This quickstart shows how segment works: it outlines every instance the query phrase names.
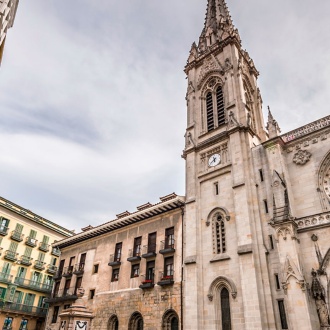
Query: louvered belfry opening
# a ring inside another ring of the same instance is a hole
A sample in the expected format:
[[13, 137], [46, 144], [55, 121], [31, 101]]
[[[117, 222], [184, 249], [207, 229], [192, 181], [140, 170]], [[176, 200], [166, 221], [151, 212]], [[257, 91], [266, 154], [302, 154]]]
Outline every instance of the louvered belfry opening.
[[210, 131], [214, 129], [214, 122], [213, 105], [213, 101], [212, 94], [210, 91], [206, 96], [206, 105], [207, 123], [207, 130]]
[[220, 294], [221, 302], [221, 316], [222, 330], [231, 330], [231, 321], [230, 308], [229, 293], [227, 289], [227, 288], [223, 287]]
[[218, 215], [216, 221], [216, 236], [217, 252], [218, 254], [227, 252], [226, 251], [226, 247], [225, 232], [225, 225], [223, 219], [221, 215]]
[[225, 113], [224, 100], [222, 88], [223, 87], [219, 86], [216, 91], [217, 103], [218, 124], [218, 126], [225, 124]]

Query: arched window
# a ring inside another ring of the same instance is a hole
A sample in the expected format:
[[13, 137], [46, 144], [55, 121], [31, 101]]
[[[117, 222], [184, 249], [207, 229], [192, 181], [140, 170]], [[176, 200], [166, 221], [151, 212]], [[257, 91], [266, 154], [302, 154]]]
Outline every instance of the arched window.
[[221, 86], [218, 86], [217, 91], [216, 89], [217, 106], [218, 124], [218, 126], [225, 124], [225, 116], [224, 101], [223, 92]]
[[231, 330], [231, 322], [230, 305], [229, 292], [227, 288], [225, 287], [224, 286], [221, 290], [220, 295], [221, 314], [221, 318], [222, 330]]
[[136, 312], [131, 315], [129, 322], [128, 330], [143, 330], [143, 326], [144, 326], [143, 322], [143, 318], [141, 314], [138, 312]]
[[214, 129], [214, 121], [213, 104], [213, 100], [212, 93], [210, 92], [208, 92], [206, 96], [206, 105], [207, 123], [207, 131], [210, 131]]
[[177, 313], [173, 310], [169, 310], [163, 315], [162, 326], [162, 330], [179, 330], [179, 319]]
[[215, 251], [213, 251], [217, 254], [224, 253], [226, 252], [226, 242], [225, 227], [225, 223], [224, 218], [220, 213], [216, 213], [213, 218], [213, 238], [215, 246]]
[[112, 315], [109, 320], [108, 325], [108, 330], [118, 330], [119, 328], [119, 323], [118, 319], [116, 315]]

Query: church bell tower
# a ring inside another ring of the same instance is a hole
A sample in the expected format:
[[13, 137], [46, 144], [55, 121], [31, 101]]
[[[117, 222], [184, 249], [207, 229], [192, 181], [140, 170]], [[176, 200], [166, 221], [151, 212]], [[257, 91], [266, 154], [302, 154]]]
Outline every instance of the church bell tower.
[[247, 51], [243, 50], [238, 30], [234, 26], [228, 9], [224, 0], [208, 0], [204, 27], [197, 44], [193, 42], [185, 68], [188, 81], [186, 98], [187, 102], [187, 125], [183, 155], [186, 163], [186, 201], [184, 259], [184, 321], [186, 329], [223, 330], [242, 329], [276, 329], [269, 285], [267, 278], [266, 250], [262, 241], [262, 226], [260, 222], [253, 168], [251, 149], [267, 139], [262, 112], [262, 100], [257, 84], [258, 72]]

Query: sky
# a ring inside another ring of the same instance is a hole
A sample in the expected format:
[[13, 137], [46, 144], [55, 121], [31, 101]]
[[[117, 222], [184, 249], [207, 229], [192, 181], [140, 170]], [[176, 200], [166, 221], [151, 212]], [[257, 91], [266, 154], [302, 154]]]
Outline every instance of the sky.
[[[0, 195], [5, 198], [69, 229], [78, 231], [88, 225], [97, 225], [113, 219], [126, 210], [134, 212], [138, 206], [147, 202], [156, 203], [160, 197], [173, 192], [184, 196], [184, 161], [181, 156], [184, 145], [186, 118], [185, 96], [187, 84], [183, 70], [192, 42], [197, 41], [204, 24], [207, 0], [132, 0], [128, 1], [108, 0], [89, 1], [85, 0], [21, 0], [13, 27], [8, 33], [3, 61], [0, 70]], [[328, 115], [330, 100], [330, 1], [292, 0], [267, 1], [263, 0], [228, 0], [227, 4], [242, 40], [243, 48], [247, 49], [260, 73], [258, 84], [262, 95], [265, 121], [269, 105], [283, 133]]]

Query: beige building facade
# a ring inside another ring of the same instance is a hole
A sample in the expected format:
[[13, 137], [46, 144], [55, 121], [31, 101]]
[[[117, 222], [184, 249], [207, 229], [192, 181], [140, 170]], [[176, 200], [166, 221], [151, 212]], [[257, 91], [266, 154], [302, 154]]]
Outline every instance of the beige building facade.
[[73, 234], [72, 232], [50, 221], [45, 219], [30, 211], [1, 197], [0, 198], [0, 323], [1, 329], [24, 330], [31, 329], [40, 330], [44, 329], [46, 316], [48, 307], [44, 300], [50, 295], [53, 285], [53, 276], [56, 272], [60, 251], [52, 248], [51, 244]]
[[0, 63], [1, 65], [5, 44], [5, 42], [8, 30], [10, 28], [13, 26], [19, 1], [20, 0], [0, 0]]
[[[330, 287], [328, 278], [330, 254], [330, 115], [282, 135], [279, 126], [269, 109], [266, 127], [263, 120], [261, 94], [257, 85], [258, 71], [249, 55], [242, 47], [239, 34], [232, 21], [225, 0], [208, 0], [204, 27], [198, 42], [192, 45], [185, 69], [187, 77], [187, 125], [183, 155], [186, 166], [186, 196], [166, 195], [157, 205], [145, 204], [133, 213], [125, 212], [112, 221], [95, 228], [87, 227], [81, 233], [55, 244], [62, 250], [61, 262], [52, 296], [48, 301], [51, 306], [47, 323], [48, 329], [138, 330], [142, 329], [259, 330], [303, 330], [330, 329], [329, 311]], [[154, 245], [154, 252], [148, 249]]]

